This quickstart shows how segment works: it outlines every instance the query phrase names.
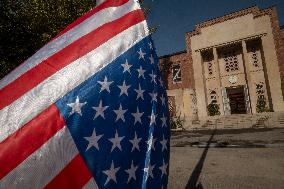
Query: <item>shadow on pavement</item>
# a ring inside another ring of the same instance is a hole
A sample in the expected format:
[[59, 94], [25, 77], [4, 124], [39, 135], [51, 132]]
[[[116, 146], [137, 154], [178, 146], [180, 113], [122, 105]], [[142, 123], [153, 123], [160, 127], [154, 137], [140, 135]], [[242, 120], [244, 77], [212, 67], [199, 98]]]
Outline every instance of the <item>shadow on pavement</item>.
[[210, 148], [210, 144], [216, 132], [216, 130], [214, 130], [209, 139], [207, 142], [207, 144], [200, 158], [191, 175], [185, 188], [188, 189], [203, 189], [203, 187], [201, 183], [197, 183], [202, 170], [205, 159], [207, 155], [208, 149]]

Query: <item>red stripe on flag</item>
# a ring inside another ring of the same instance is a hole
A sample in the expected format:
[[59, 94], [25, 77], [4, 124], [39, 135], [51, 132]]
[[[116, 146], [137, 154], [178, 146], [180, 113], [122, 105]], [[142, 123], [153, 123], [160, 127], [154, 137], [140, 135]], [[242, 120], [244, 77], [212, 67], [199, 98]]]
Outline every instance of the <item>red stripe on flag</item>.
[[120, 33], [130, 27], [144, 20], [145, 20], [142, 10], [135, 10], [114, 21], [107, 23], [88, 34], [84, 36], [79, 39], [52, 56], [22, 75], [11, 83], [3, 88], [0, 92], [0, 109], [1, 109], [7, 106], [27, 92], [52, 75], [58, 71], [72, 62], [98, 47], [116, 35]]
[[65, 124], [63, 119], [59, 112], [59, 111], [55, 105], [51, 105], [51, 106], [21, 128], [0, 143], [0, 179], [2, 178], [34, 152], [47, 141], [55, 134], [61, 129], [63, 128]]
[[108, 0], [93, 9], [86, 13], [75, 21], [68, 26], [56, 36], [52, 39], [52, 40], [62, 35], [70, 30], [84, 21], [93, 15], [102, 10], [111, 7], [117, 7], [122, 5], [128, 2], [130, 0]]
[[64, 189], [68, 189], [73, 188], [71, 189], [81, 188], [91, 179], [92, 175], [88, 168], [87, 167], [83, 159], [79, 153], [59, 174], [44, 188], [48, 189], [52, 189], [57, 188]]

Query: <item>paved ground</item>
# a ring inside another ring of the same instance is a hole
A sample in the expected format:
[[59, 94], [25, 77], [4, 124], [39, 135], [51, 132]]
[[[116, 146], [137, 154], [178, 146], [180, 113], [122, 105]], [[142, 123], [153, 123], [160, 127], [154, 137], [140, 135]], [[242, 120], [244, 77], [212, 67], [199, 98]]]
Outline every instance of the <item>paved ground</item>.
[[171, 155], [169, 181], [168, 188], [171, 189], [196, 188], [203, 189], [238, 189], [236, 188], [278, 189], [284, 188], [284, 129], [248, 129], [244, 130], [221, 130], [214, 133], [210, 131], [181, 132], [172, 134], [171, 147]]

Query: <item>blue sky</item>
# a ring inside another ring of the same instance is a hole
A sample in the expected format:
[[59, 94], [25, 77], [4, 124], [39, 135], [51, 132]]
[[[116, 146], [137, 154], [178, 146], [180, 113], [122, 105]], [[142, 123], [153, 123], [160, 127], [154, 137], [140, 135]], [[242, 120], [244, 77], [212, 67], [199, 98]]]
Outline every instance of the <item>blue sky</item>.
[[145, 4], [149, 5], [151, 8], [151, 12], [147, 18], [149, 26], [158, 26], [157, 32], [152, 36], [159, 56], [169, 54], [180, 51], [185, 50], [185, 32], [192, 31], [197, 23], [233, 12], [249, 7], [256, 5], [262, 8], [266, 8], [275, 5], [277, 8], [280, 21], [280, 25], [284, 25], [284, 0], [153, 0], [145, 0]]

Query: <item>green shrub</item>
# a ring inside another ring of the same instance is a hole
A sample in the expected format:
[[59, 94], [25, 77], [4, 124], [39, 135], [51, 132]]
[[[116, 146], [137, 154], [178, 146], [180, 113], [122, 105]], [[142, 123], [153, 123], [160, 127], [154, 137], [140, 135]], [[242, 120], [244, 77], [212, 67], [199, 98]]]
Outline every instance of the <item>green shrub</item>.
[[210, 103], [207, 107], [208, 112], [210, 116], [220, 115], [219, 106], [219, 105], [214, 103]]
[[258, 98], [257, 101], [256, 108], [258, 113], [266, 112], [270, 112], [270, 110], [267, 106], [266, 99], [264, 98]]

